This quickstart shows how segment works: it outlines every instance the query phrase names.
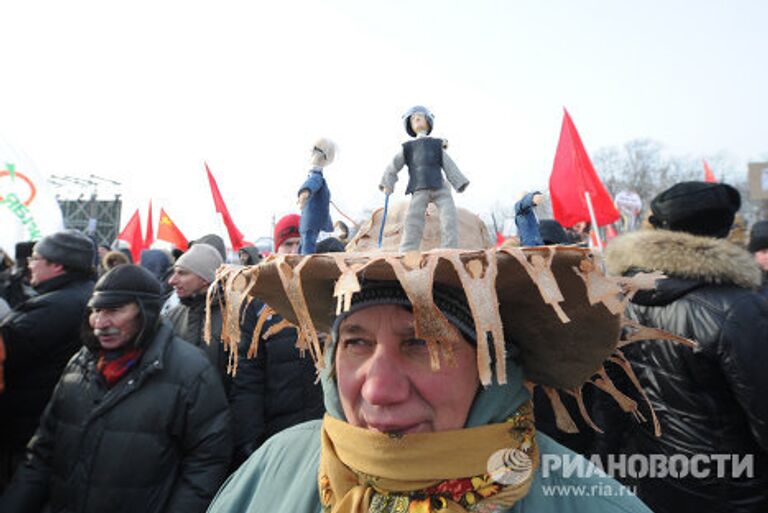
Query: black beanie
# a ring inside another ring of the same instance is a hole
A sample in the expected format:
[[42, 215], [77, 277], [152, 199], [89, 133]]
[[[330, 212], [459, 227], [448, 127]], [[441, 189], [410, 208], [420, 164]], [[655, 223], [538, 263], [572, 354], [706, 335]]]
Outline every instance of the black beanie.
[[92, 240], [77, 230], [68, 229], [45, 237], [35, 244], [33, 251], [48, 260], [78, 271], [89, 271], [93, 268], [96, 252], [95, 246]]
[[[362, 281], [361, 290], [353, 294], [350, 309], [337, 317], [333, 323], [332, 332], [333, 336], [337, 338], [340, 325], [343, 320], [353, 313], [369, 306], [392, 304], [412, 308], [412, 304], [399, 282], [381, 281]], [[436, 283], [433, 287], [433, 300], [436, 306], [442, 313], [460, 332], [472, 345], [476, 345], [476, 332], [472, 314], [463, 290]]]
[[655, 227], [675, 231], [681, 231], [696, 235], [721, 238], [727, 236], [733, 223], [734, 217], [741, 205], [741, 200], [739, 192], [731, 186], [726, 184], [692, 181], [678, 183], [656, 196], [651, 203], [652, 214], [649, 218], [649, 222]]
[[113, 268], [103, 275], [96, 283], [93, 294], [88, 304], [90, 308], [105, 308], [118, 307], [131, 302], [137, 302], [148, 308], [156, 307], [159, 311], [162, 301], [162, 284], [151, 272], [144, 268], [133, 264], [125, 264]]
[[748, 249], [752, 254], [763, 249], [768, 249], [768, 220], [763, 220], [755, 223], [752, 227], [750, 234], [750, 239]]

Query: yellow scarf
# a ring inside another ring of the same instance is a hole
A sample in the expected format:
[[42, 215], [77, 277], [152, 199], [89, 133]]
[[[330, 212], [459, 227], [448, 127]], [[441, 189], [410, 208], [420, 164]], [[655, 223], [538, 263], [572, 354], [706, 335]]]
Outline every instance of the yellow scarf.
[[539, 460], [531, 403], [526, 401], [506, 422], [467, 429], [429, 433], [418, 433], [399, 436], [383, 434], [352, 426], [326, 414], [322, 426], [321, 458], [318, 477], [320, 498], [326, 513], [361, 513], [396, 512], [409, 513], [487, 511], [504, 511], [528, 493]]

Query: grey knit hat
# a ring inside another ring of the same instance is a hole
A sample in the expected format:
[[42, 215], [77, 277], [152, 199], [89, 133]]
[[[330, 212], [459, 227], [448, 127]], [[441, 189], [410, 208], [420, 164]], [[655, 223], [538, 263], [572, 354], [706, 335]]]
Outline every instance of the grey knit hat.
[[191, 272], [203, 279], [209, 283], [213, 282], [215, 277], [215, 272], [224, 261], [216, 248], [208, 244], [198, 242], [191, 247], [177, 260], [174, 267], [181, 268]]
[[213, 247], [218, 251], [222, 258], [222, 259], [226, 259], [226, 246], [224, 240], [219, 236], [215, 234], [207, 234], [195, 240], [190, 243], [190, 247], [196, 244], [207, 244]]
[[93, 268], [96, 254], [96, 249], [92, 240], [77, 230], [69, 229], [44, 237], [34, 245], [33, 251], [48, 260], [65, 266], [74, 270], [89, 271]]

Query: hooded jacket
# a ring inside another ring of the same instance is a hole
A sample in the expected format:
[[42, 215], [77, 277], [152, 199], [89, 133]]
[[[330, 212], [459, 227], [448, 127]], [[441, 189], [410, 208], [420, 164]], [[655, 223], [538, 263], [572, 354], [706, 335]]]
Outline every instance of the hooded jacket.
[[[669, 341], [643, 341], [626, 346], [623, 351], [630, 362], [658, 417], [662, 433], [657, 439], [650, 424], [627, 424], [619, 449], [620, 453], [704, 455], [723, 454], [754, 457], [754, 478], [732, 479], [730, 469], [719, 479], [715, 472], [704, 478], [649, 479], [638, 482], [638, 493], [654, 511], [768, 511], [768, 354], [768, 303], [754, 291], [760, 283], [760, 273], [751, 255], [728, 241], [662, 230], [629, 233], [613, 240], [607, 248], [606, 262], [609, 273], [626, 275], [639, 271], [662, 271], [667, 278], [658, 282], [656, 289], [636, 293], [628, 308], [627, 316], [647, 326], [656, 327], [693, 340], [699, 345], [696, 349]], [[609, 426], [616, 431], [615, 417]]]
[[39, 511], [113, 513], [143, 511], [148, 513], [203, 512], [226, 474], [231, 454], [231, 422], [225, 395], [215, 370], [199, 351], [174, 335], [169, 325], [162, 323], [138, 363], [113, 388], [107, 388], [101, 375], [96, 369], [96, 354], [85, 347], [69, 362], [43, 415], [40, 426], [28, 450], [28, 458], [0, 503], [2, 512], [33, 513]]

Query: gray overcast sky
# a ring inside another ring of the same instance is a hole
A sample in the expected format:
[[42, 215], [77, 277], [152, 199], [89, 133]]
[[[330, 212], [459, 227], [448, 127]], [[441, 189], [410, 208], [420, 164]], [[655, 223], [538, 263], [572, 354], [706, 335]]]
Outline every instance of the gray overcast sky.
[[[295, 192], [307, 175], [309, 150], [316, 137], [327, 136], [339, 143], [338, 159], [326, 172], [334, 202], [351, 216], [384, 204], [376, 185], [385, 166], [406, 137], [399, 116], [413, 104], [426, 104], [436, 114], [435, 134], [450, 140], [449, 152], [472, 183], [464, 194], [455, 196], [458, 204], [484, 215], [495, 203], [511, 204], [523, 190], [547, 187], [564, 108], [569, 110], [589, 152], [645, 136], [661, 142], [675, 155], [703, 158], [726, 153], [737, 169], [716, 172], [745, 173], [747, 161], [767, 157], [768, 1], [412, 1], [180, 1], [136, 0], [131, 2], [3, 0], [0, 6], [0, 134], [29, 156], [43, 175], [103, 176], [122, 182], [123, 224], [138, 206], [144, 219], [150, 197], [157, 211], [162, 205], [190, 239], [218, 228], [202, 162], [208, 161], [236, 222], [249, 239], [269, 234], [271, 217], [295, 211]], [[403, 178], [395, 190], [395, 199], [403, 198]], [[115, 191], [102, 185], [102, 195]]]

